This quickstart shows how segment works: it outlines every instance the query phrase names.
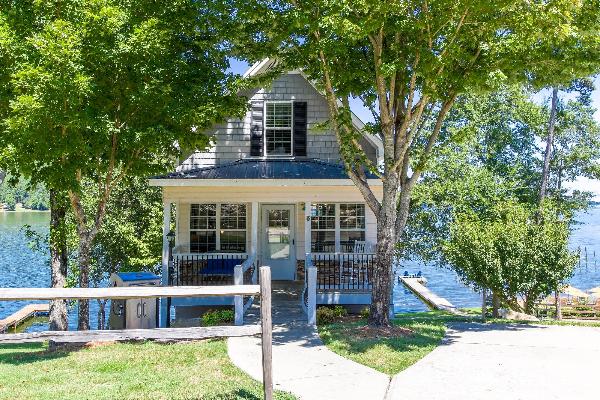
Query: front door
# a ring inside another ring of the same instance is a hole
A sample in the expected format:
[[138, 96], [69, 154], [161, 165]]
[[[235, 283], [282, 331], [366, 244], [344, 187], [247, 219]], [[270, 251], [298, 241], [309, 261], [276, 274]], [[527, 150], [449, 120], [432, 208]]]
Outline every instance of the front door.
[[262, 257], [261, 264], [271, 267], [272, 280], [295, 280], [296, 261], [295, 240], [294, 234], [295, 232], [295, 205], [262, 205], [262, 240], [261, 251]]

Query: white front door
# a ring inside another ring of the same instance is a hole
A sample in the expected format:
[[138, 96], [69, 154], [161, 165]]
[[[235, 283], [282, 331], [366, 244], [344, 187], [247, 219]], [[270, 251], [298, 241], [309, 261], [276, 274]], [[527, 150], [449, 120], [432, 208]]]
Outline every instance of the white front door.
[[296, 267], [295, 232], [295, 205], [262, 205], [262, 225], [261, 256], [262, 254], [261, 264], [267, 266], [271, 267], [272, 280], [294, 280]]

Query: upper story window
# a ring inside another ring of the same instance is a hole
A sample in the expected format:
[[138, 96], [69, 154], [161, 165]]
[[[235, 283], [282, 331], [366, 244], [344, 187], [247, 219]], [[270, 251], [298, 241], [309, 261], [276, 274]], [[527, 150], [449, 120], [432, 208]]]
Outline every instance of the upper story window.
[[265, 154], [269, 156], [273, 155], [278, 156], [291, 156], [293, 152], [293, 111], [292, 102], [266, 102], [265, 109]]

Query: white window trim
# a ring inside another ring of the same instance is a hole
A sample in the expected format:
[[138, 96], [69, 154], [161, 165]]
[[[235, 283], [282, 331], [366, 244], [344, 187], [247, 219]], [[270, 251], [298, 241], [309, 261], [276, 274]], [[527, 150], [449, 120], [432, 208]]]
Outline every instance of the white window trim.
[[[248, 213], [248, 204], [244, 202], [194, 202], [190, 204], [190, 223], [188, 226], [189, 232], [196, 232], [215, 231], [215, 251], [221, 252], [221, 235], [222, 231], [232, 231], [245, 232], [246, 234], [245, 245], [244, 243], [246, 253], [248, 249], [248, 236], [249, 232]], [[246, 229], [221, 229], [221, 206], [224, 204], [233, 204], [244, 205], [246, 210]], [[216, 205], [216, 218], [215, 222], [216, 224], [215, 229], [191, 229], [191, 206], [194, 205]], [[191, 237], [190, 239], [189, 247], [191, 252]], [[197, 253], [200, 254], [205, 254], [203, 253]]]
[[[294, 100], [265, 100], [263, 103], [263, 156], [271, 158], [277, 158], [292, 157], [294, 154]], [[276, 130], [291, 130], [291, 137], [290, 154], [273, 154], [269, 155], [267, 152], [267, 140], [266, 133], [267, 129]], [[291, 122], [289, 128], [279, 127], [274, 127], [268, 128], [266, 123], [267, 119], [267, 104], [291, 104]]]
[[[348, 202], [341, 202], [337, 203], [331, 202], [311, 202], [310, 204], [311, 210], [314, 204], [335, 204], [335, 252], [340, 254], [341, 250], [341, 232], [364, 232], [365, 239], [366, 241], [367, 227], [367, 214], [366, 203], [356, 202], [346, 203]], [[364, 216], [365, 220], [365, 226], [361, 229], [341, 228], [341, 224], [340, 222], [341, 218], [340, 207], [341, 204], [360, 204], [364, 206], [365, 212]], [[311, 221], [307, 221], [310, 225], [311, 239], [311, 243], [310, 248], [312, 248], [312, 231], [332, 231], [330, 230], [313, 230], [312, 225], [312, 215], [311, 217]], [[315, 252], [313, 253], [318, 254], [325, 254], [327, 253]]]

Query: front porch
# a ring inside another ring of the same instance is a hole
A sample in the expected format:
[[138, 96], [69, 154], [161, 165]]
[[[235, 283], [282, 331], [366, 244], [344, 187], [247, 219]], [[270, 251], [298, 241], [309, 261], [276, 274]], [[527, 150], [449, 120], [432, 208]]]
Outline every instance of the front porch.
[[[256, 160], [242, 160], [229, 165], [199, 169], [156, 178], [151, 183], [163, 187], [164, 204], [163, 243], [163, 285], [181, 286], [190, 285], [218, 285], [255, 283], [258, 266], [270, 266], [273, 281], [298, 281], [308, 289], [305, 270], [310, 267], [316, 268], [315, 288], [318, 304], [370, 304], [370, 279], [374, 257], [370, 250], [376, 238], [376, 219], [356, 187], [345, 175], [341, 166], [310, 160], [267, 161]], [[235, 298], [217, 300], [206, 298], [173, 300], [172, 307], [234, 305]], [[286, 173], [293, 177], [284, 179]]]

